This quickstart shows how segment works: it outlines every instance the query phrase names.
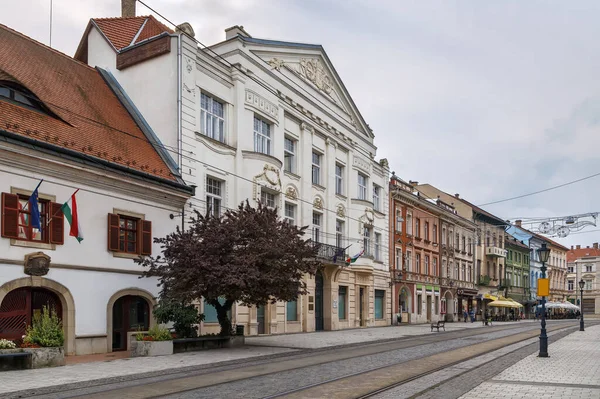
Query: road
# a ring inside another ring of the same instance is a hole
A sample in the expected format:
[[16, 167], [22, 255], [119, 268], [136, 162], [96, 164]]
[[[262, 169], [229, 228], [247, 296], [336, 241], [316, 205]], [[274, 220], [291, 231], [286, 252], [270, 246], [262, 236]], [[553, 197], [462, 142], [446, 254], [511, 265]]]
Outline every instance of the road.
[[[269, 398], [345, 398], [458, 397], [487, 379], [537, 350], [539, 323], [526, 323], [428, 334], [379, 343], [371, 343], [351, 347], [301, 351], [282, 358], [245, 362], [239, 365], [232, 365], [201, 370], [76, 389], [42, 396], [46, 398], [176, 398]], [[577, 329], [577, 320], [549, 321], [550, 343]]]

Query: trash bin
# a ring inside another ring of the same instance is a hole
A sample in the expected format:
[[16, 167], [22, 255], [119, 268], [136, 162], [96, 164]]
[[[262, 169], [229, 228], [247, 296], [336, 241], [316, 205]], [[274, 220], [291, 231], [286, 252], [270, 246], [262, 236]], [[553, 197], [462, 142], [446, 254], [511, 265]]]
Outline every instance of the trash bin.
[[241, 336], [245, 335], [244, 334], [244, 325], [236, 325], [236, 335]]

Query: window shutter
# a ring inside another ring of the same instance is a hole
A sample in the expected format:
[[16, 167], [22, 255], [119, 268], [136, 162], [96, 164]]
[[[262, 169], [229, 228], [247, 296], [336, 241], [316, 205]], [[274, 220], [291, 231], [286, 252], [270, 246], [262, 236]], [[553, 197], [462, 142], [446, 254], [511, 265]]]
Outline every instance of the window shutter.
[[62, 210], [62, 204], [56, 203], [50, 203], [49, 206], [50, 211], [48, 217], [51, 218], [49, 226], [50, 240], [51, 244], [64, 245], [64, 216]]
[[108, 213], [108, 251], [119, 251], [119, 215]]
[[141, 251], [141, 255], [151, 255], [152, 249], [152, 225], [151, 221], [141, 220], [142, 228]]
[[2, 209], [1, 232], [1, 237], [9, 238], [18, 239], [18, 228], [19, 202], [18, 195], [7, 193], [2, 193]]

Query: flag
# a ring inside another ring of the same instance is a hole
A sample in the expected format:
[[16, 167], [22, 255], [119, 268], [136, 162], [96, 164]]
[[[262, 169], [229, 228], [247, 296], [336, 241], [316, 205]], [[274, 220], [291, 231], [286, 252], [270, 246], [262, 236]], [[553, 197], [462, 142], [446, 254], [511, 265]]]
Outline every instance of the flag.
[[41, 231], [41, 225], [39, 208], [38, 197], [38, 189], [43, 181], [42, 179], [31, 195], [28, 201], [29, 210], [30, 214], [30, 226], [37, 229], [37, 230]]
[[[79, 243], [83, 240], [83, 236], [79, 221], [78, 209], [77, 208], [76, 196], [77, 190], [70, 198], [69, 200], [62, 205], [61, 209], [70, 226], [70, 231], [69, 235], [75, 237]], [[69, 202], [72, 202], [70, 207]]]
[[350, 244], [349, 246], [348, 246], [344, 248], [339, 247], [337, 248], [333, 257], [333, 263], [337, 263], [338, 256], [339, 257], [343, 257], [345, 250], [351, 246]]
[[357, 254], [353, 257], [348, 257], [346, 261], [347, 264], [350, 264], [356, 262], [356, 261], [359, 257], [363, 255], [364, 251], [364, 248], [362, 251]]

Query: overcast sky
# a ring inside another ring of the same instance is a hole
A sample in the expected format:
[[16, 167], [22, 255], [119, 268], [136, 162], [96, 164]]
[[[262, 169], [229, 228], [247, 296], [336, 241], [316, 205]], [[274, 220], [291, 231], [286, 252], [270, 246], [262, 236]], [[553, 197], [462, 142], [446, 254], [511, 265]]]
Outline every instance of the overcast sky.
[[[457, 193], [477, 205], [539, 190], [600, 172], [600, 1], [473, 1], [243, 0], [144, 0], [175, 23], [190, 22], [200, 42], [212, 44], [225, 39], [224, 28], [241, 24], [253, 37], [322, 44], [364, 117], [375, 132], [379, 158], [388, 158], [392, 170], [403, 179], [430, 183], [453, 194]], [[484, 207], [504, 219], [522, 217], [557, 216], [600, 211], [600, 176], [571, 186], [527, 198]], [[72, 56], [90, 17], [120, 16], [120, 0], [54, 0], [52, 46]], [[4, 0], [1, 8], [0, 22], [46, 44], [49, 38], [49, 0]], [[559, 241], [566, 245], [578, 244], [589, 245], [600, 240], [600, 232], [572, 235]], [[138, 3], [138, 16], [150, 12]]]

